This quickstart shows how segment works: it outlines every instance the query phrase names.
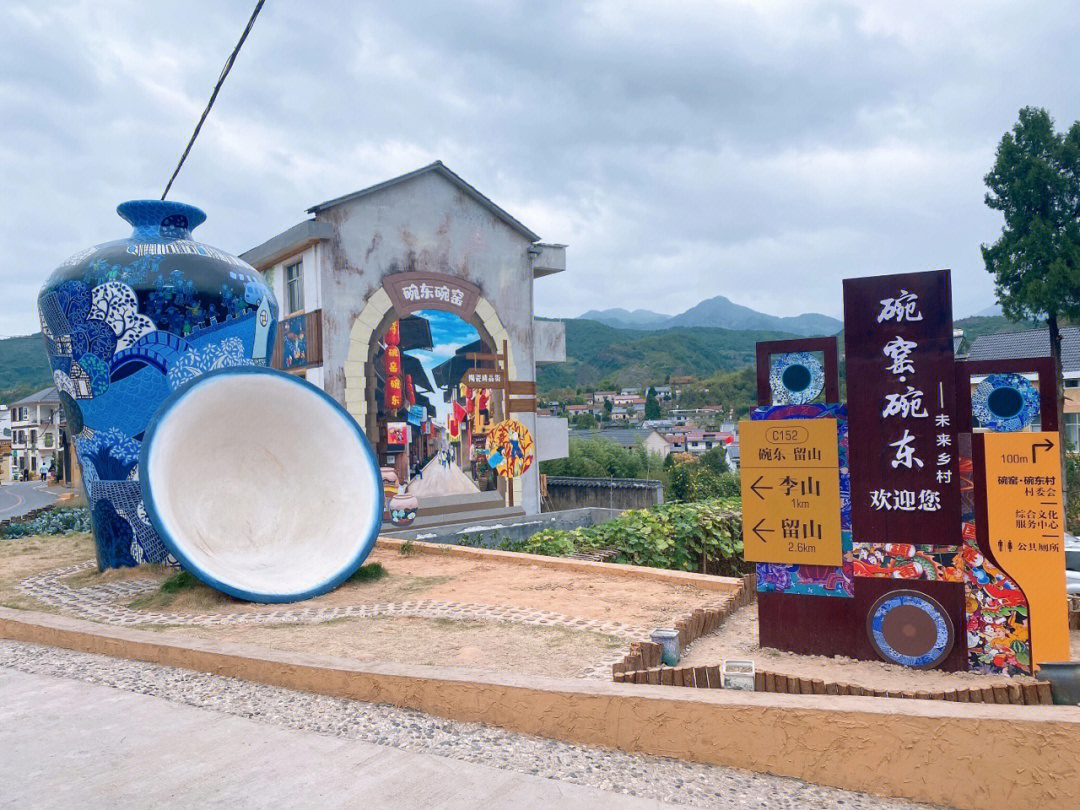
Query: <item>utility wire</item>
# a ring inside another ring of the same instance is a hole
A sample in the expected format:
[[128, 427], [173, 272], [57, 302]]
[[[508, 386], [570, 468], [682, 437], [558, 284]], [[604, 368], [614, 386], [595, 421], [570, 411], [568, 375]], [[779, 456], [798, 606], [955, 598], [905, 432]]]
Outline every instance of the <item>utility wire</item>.
[[216, 99], [223, 82], [229, 73], [238, 54], [252, 28], [265, 0], [258, 0], [251, 16], [241, 36], [234, 49], [228, 58], [219, 76], [210, 98], [178, 163], [163, 192], [161, 199], [164, 200], [187, 157]]

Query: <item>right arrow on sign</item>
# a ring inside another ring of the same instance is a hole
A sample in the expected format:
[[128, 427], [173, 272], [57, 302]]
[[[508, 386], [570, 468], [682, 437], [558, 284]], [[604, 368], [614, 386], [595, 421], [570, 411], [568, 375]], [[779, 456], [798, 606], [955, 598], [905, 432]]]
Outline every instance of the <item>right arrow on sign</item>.
[[756, 481], [751, 484], [750, 488], [754, 493], [758, 497], [763, 500], [766, 498], [763, 496], [759, 490], [770, 490], [774, 488], [770, 487], [763, 487], [759, 486], [759, 485], [763, 478], [763, 476], [759, 476]]
[[1034, 443], [1031, 445], [1032, 451], [1032, 461], [1036, 461], [1037, 455], [1036, 448], [1042, 448], [1049, 452], [1056, 446], [1048, 439], [1040, 443]]
[[761, 527], [765, 519], [763, 518], [752, 528], [752, 532], [757, 535], [760, 540], [764, 543], [768, 541], [766, 539], [761, 532], [772, 533], [776, 530], [762, 529]]

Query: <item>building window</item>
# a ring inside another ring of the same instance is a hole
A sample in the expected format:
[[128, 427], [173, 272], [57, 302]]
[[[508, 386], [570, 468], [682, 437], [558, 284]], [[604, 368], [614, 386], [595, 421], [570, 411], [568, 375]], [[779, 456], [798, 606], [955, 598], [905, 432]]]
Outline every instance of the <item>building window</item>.
[[303, 263], [300, 261], [286, 266], [285, 271], [286, 294], [289, 313], [299, 312], [304, 309], [303, 282]]
[[1072, 452], [1080, 451], [1080, 413], [1064, 413], [1066, 437], [1069, 446], [1068, 450]]

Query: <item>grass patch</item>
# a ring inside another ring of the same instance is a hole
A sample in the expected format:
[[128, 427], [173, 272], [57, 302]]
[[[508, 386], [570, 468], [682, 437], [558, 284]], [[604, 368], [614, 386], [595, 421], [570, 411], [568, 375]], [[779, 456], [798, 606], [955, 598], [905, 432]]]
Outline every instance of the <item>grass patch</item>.
[[196, 578], [191, 572], [184, 570], [166, 580], [160, 585], [159, 592], [167, 594], [176, 594], [182, 591], [194, 589], [200, 582]]
[[175, 608], [190, 611], [208, 610], [226, 604], [233, 604], [239, 601], [200, 582], [191, 572], [181, 571], [163, 582], [156, 592], [136, 598], [127, 604], [129, 608], [137, 610], [169, 607], [179, 602]]
[[376, 581], [385, 577], [388, 573], [381, 563], [377, 562], [362, 565], [349, 579], [350, 582], [362, 583]]
[[399, 554], [403, 556], [412, 556], [419, 552], [418, 551], [412, 540], [407, 540], [399, 547]]

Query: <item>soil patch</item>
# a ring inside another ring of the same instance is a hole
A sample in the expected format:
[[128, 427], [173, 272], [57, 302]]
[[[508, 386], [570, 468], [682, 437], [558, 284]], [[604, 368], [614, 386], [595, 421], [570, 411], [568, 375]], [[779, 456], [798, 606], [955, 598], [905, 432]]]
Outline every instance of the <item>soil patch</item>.
[[88, 532], [70, 535], [52, 536], [34, 536], [0, 540], [0, 604], [7, 607], [58, 612], [43, 603], [19, 592], [16, 586], [24, 579], [59, 567], [96, 558], [92, 537]]
[[[689, 647], [679, 666], [699, 666], [719, 664], [725, 659], [753, 660], [758, 669], [782, 675], [822, 679], [827, 682], [846, 682], [870, 689], [935, 691], [977, 685], [990, 685], [994, 683], [1034, 683], [1034, 678], [1023, 676], [1010, 677], [962, 672], [951, 673], [932, 670], [917, 670], [880, 661], [861, 661], [844, 657], [806, 656], [758, 646], [757, 607], [752, 605], [735, 612], [717, 632], [698, 640]], [[1071, 651], [1073, 660], [1080, 660], [1080, 631], [1071, 631]]]
[[169, 628], [162, 631], [166, 634], [251, 644], [278, 650], [338, 656], [360, 661], [464, 667], [541, 676], [572, 677], [587, 668], [615, 655], [623, 641], [596, 632], [485, 621], [384, 617], [358, 619], [340, 619], [306, 625], [286, 624], [257, 627]]
[[[595, 573], [557, 571], [547, 567], [501, 562], [489, 562], [438, 554], [402, 554], [394, 549], [375, 549], [366, 563], [380, 563], [387, 575], [373, 581], [348, 581], [331, 593], [304, 602], [302, 607], [330, 607], [410, 601], [423, 599], [547, 610], [578, 618], [608, 620], [650, 628], [669, 624], [721, 594], [688, 586]], [[158, 593], [140, 597], [127, 606], [134, 609], [157, 610], [164, 608], [176, 613], [243, 613], [264, 610], [265, 606], [233, 599], [201, 585], [173, 594]], [[139, 566], [136, 574], [162, 583], [176, 571], [158, 566]], [[84, 585], [94, 584], [104, 575], [89, 572], [79, 581]]]

